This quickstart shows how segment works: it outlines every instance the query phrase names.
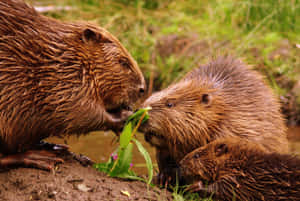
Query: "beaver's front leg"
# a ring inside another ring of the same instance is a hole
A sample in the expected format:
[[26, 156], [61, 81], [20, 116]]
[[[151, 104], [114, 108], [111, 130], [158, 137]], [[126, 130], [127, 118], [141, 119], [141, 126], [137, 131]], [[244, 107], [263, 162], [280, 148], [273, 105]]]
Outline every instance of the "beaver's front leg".
[[49, 151], [43, 150], [31, 150], [23, 153], [19, 153], [11, 155], [4, 156], [3, 154], [1, 158], [0, 159], [0, 167], [4, 168], [14, 166], [18, 166], [33, 167], [46, 170], [51, 170], [53, 169], [55, 164], [64, 162], [63, 159], [57, 157], [56, 154]]
[[37, 145], [36, 144], [37, 149], [42, 150], [48, 150], [60, 155], [68, 155], [72, 157], [75, 160], [79, 162], [80, 162], [80, 164], [84, 166], [92, 165], [95, 163], [90, 158], [81, 154], [77, 154], [69, 150], [69, 146], [64, 144], [59, 144], [51, 143], [43, 141], [39, 141], [41, 142]]
[[161, 186], [167, 187], [169, 185], [175, 185], [178, 178], [178, 166], [176, 162], [170, 155], [168, 150], [166, 149], [157, 149], [156, 154], [157, 161], [159, 169], [159, 172], [157, 177], [155, 183], [160, 185]]

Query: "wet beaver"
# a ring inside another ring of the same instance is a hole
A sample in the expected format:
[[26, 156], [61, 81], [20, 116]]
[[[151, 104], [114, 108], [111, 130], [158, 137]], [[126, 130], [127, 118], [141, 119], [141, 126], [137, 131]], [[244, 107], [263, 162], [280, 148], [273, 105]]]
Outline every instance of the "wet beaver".
[[238, 200], [242, 201], [275, 200], [300, 200], [300, 159], [291, 155], [275, 153], [269, 153], [259, 144], [242, 139], [229, 137], [223, 139], [221, 138], [195, 150], [184, 157], [180, 163], [181, 167], [181, 173], [192, 185], [187, 188], [191, 191], [198, 192], [202, 195], [208, 196], [212, 194], [216, 200]]
[[141, 131], [145, 133], [145, 139], [157, 148], [157, 159], [160, 172], [160, 177], [164, 180], [170, 176], [174, 178], [174, 168], [176, 169], [180, 160], [188, 153], [195, 149], [223, 136], [237, 136], [260, 143], [269, 151], [288, 152], [288, 147], [285, 123], [280, 111], [280, 106], [278, 101], [273, 94], [270, 88], [265, 84], [261, 75], [250, 69], [240, 61], [227, 56], [228, 57], [220, 57], [209, 63], [193, 70], [177, 83], [171, 85], [165, 89], [152, 95], [144, 102], [143, 107], [151, 106], [153, 108], [149, 112], [149, 120], [141, 127]]
[[[142, 73], [133, 58], [116, 38], [104, 29], [90, 24], [68, 23], [61, 22], [39, 14], [33, 8], [18, 0], [8, 0], [0, 2], [0, 125], [0, 155], [11, 155], [29, 150], [42, 139], [51, 136], [59, 136], [69, 133], [75, 133], [80, 134], [95, 130], [103, 130], [120, 126], [130, 113], [130, 108], [141, 96], [145, 90], [145, 83]], [[0, 159], [0, 167], [14, 163], [24, 163], [35, 166], [48, 168], [47, 164], [36, 162], [40, 160], [51, 160], [47, 154], [27, 152], [27, 154], [18, 154], [14, 157], [7, 157]]]

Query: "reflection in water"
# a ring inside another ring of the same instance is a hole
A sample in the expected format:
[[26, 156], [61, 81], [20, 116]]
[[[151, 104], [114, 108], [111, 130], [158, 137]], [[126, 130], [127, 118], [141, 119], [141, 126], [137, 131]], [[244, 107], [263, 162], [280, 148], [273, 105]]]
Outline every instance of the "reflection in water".
[[[72, 136], [66, 139], [53, 138], [49, 138], [48, 141], [56, 143], [62, 143], [66, 142], [70, 147], [71, 151], [83, 154], [87, 156], [96, 162], [106, 162], [111, 153], [117, 148], [117, 144], [115, 143], [116, 139], [115, 135], [111, 132], [94, 132], [87, 135], [81, 136], [80, 137]], [[290, 144], [290, 148], [291, 152], [300, 155], [300, 127], [292, 127], [294, 128], [289, 128], [288, 133]], [[139, 153], [136, 148], [133, 152], [134, 156], [133, 157], [133, 162], [134, 164], [133, 169], [139, 174], [146, 174], [147, 171], [143, 157]], [[145, 147], [150, 154], [153, 162], [156, 163], [155, 158], [155, 152], [154, 148], [144, 141], [143, 134], [137, 133], [137, 138]]]

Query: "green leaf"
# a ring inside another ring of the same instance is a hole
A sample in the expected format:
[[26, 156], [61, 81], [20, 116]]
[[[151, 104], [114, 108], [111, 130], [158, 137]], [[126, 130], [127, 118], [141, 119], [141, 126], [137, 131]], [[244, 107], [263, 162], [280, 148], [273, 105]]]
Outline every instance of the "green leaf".
[[107, 166], [107, 163], [97, 163], [99, 164], [95, 164], [94, 167], [95, 168], [99, 171], [107, 173], [109, 172], [109, 170]]
[[115, 167], [113, 168], [109, 174], [109, 175], [113, 177], [116, 176], [120, 175], [120, 174], [128, 172], [129, 167], [130, 169], [130, 164], [132, 160], [132, 154], [133, 144], [131, 143], [129, 143], [127, 147], [123, 149], [119, 149], [118, 154], [118, 158], [115, 162], [117, 163]]
[[[130, 168], [130, 164], [132, 160], [132, 155], [133, 143], [130, 141], [134, 141], [139, 151], [145, 159], [148, 170], [149, 175], [147, 183], [150, 184], [153, 176], [153, 167], [152, 162], [150, 156], [146, 150], [141, 143], [134, 139], [134, 134], [137, 130], [140, 125], [149, 119], [148, 112], [151, 108], [142, 108], [134, 114], [129, 117], [120, 137], [119, 145], [118, 149], [113, 153], [119, 153], [117, 158], [115, 161], [111, 156], [106, 163], [100, 163], [93, 166], [100, 171], [107, 173], [110, 177], [116, 177], [142, 181], [146, 182], [145, 179], [138, 177]], [[142, 116], [144, 118], [141, 120]]]
[[153, 166], [151, 158], [149, 154], [139, 141], [135, 139], [132, 139], [135, 143], [138, 149], [144, 158], [145, 159], [148, 171], [148, 179], [147, 183], [150, 184], [152, 180], [153, 176]]
[[[151, 110], [151, 107], [146, 107], [148, 108], [144, 108], [140, 109], [136, 112], [130, 116], [129, 117], [126, 123], [130, 122], [131, 121], [132, 121], [134, 126], [136, 125], [138, 121], [144, 113], [145, 112], [149, 112], [147, 111]], [[147, 119], [149, 118], [147, 114], [145, 119], [144, 117], [143, 123], [144, 122], [146, 118]]]
[[119, 174], [118, 177], [121, 178], [133, 180], [136, 180], [145, 182], [145, 180], [143, 178], [133, 175], [126, 173], [122, 173], [124, 174]]
[[105, 172], [107, 174], [108, 174], [113, 166], [114, 162], [112, 159], [112, 157], [109, 157], [108, 161], [106, 163], [102, 163], [94, 164], [94, 166], [98, 171]]
[[122, 148], [126, 148], [129, 143], [131, 139], [132, 127], [132, 122], [129, 122], [124, 128], [120, 136], [120, 146], [121, 150]]

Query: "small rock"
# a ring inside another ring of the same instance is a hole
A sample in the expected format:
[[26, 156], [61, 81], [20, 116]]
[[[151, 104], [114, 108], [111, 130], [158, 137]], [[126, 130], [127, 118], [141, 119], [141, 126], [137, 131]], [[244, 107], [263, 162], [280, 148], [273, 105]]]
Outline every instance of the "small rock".
[[127, 196], [130, 197], [130, 193], [127, 191], [125, 191], [121, 190], [121, 192], [122, 194]]
[[93, 189], [89, 187], [84, 184], [78, 184], [77, 187], [78, 190], [85, 192], [91, 192]]

